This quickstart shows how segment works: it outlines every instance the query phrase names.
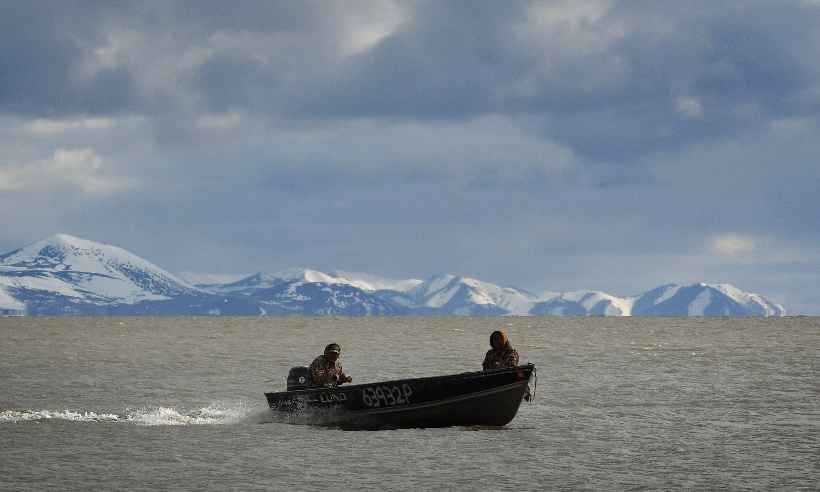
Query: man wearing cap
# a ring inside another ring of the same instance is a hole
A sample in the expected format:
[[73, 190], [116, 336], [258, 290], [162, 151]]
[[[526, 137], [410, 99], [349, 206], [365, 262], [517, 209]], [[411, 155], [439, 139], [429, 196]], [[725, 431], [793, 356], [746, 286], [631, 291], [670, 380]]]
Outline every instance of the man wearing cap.
[[317, 357], [310, 365], [309, 370], [312, 384], [317, 386], [338, 385], [351, 382], [352, 378], [344, 374], [341, 364], [339, 361], [340, 347], [337, 343], [331, 343], [325, 347], [324, 354]]

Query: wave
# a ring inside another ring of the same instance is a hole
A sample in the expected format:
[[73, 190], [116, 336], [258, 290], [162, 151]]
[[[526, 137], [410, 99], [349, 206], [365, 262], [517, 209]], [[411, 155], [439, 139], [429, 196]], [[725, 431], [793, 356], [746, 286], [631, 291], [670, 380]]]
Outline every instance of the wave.
[[215, 404], [189, 411], [182, 409], [161, 406], [127, 409], [121, 413], [112, 413], [71, 409], [57, 410], [0, 410], [0, 423], [13, 423], [36, 422], [53, 420], [79, 422], [102, 423], [125, 423], [148, 426], [214, 425], [239, 423], [260, 413], [258, 407], [240, 403], [235, 405]]

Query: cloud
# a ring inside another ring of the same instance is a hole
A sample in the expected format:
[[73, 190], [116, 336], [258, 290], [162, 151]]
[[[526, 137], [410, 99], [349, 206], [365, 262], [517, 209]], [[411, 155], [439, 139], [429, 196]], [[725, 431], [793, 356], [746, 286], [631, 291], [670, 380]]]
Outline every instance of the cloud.
[[349, 10], [349, 17], [350, 26], [340, 46], [340, 50], [343, 56], [352, 56], [366, 52], [396, 32], [403, 24], [409, 20], [410, 14], [405, 3], [393, 1], [388, 1], [380, 3], [379, 8], [373, 8], [361, 10], [353, 9]]
[[715, 253], [721, 256], [732, 258], [751, 253], [756, 250], [756, 243], [752, 238], [743, 236], [736, 234], [729, 233], [718, 236], [714, 238], [710, 241], [710, 249]]
[[235, 128], [241, 124], [241, 117], [238, 113], [230, 112], [231, 113], [215, 114], [207, 114], [200, 116], [197, 120], [197, 125], [202, 128], [213, 130], [227, 130]]
[[47, 6], [25, 3], [6, 10], [0, 18], [0, 74], [0, 113], [41, 116], [108, 115], [126, 109], [135, 109], [139, 98], [133, 87], [131, 74], [119, 68], [103, 69], [85, 78], [77, 71], [85, 57], [98, 43], [101, 30], [110, 11], [105, 3], [80, 2], [76, 3], [61, 2]]
[[25, 165], [0, 167], [0, 190], [8, 192], [22, 192], [33, 191], [43, 193], [55, 188], [75, 188], [83, 193], [91, 195], [112, 193], [133, 186], [133, 182], [129, 180], [116, 179], [106, 176], [103, 172], [103, 159], [92, 148], [65, 149], [61, 148], [56, 150], [50, 158], [33, 162]]
[[32, 120], [24, 125], [25, 131], [37, 135], [51, 135], [58, 134], [73, 130], [102, 130], [110, 128], [116, 123], [112, 118], [104, 117], [80, 117], [78, 118], [66, 118], [60, 119], [38, 118]]
[[696, 98], [680, 96], [677, 101], [677, 108], [680, 113], [689, 118], [699, 118], [704, 115], [704, 111], [700, 102]]
[[[815, 7], [799, 0], [775, 5], [761, 1], [746, 2], [741, 13], [735, 5], [700, 2], [689, 8], [589, 0], [584, 2], [506, 2], [503, 6], [488, 2], [466, 9], [456, 2], [357, 2], [353, 5], [330, 2], [246, 2], [228, 9], [218, 2], [160, 2], [129, 6], [86, 3], [39, 12], [36, 5], [7, 21], [0, 35], [4, 46], [18, 46], [1, 71], [9, 75], [0, 86], [0, 112], [108, 115], [124, 111], [164, 115], [170, 113], [256, 113], [275, 119], [347, 120], [365, 118], [416, 122], [504, 115], [535, 134], [594, 160], [630, 163], [664, 149], [679, 149], [688, 144], [739, 134], [777, 119], [796, 118], [815, 112], [820, 105], [818, 69], [799, 49], [816, 44]], [[32, 25], [21, 21], [27, 16], [42, 19]]]

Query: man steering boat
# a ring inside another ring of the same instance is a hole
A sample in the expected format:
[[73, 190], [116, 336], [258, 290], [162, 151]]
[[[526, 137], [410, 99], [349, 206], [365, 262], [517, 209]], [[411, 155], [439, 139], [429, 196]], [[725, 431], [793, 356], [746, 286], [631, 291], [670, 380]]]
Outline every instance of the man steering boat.
[[339, 385], [352, 382], [352, 378], [344, 373], [342, 366], [339, 360], [340, 352], [340, 346], [336, 343], [331, 343], [326, 346], [323, 354], [315, 358], [309, 368], [309, 372], [311, 384], [317, 386]]

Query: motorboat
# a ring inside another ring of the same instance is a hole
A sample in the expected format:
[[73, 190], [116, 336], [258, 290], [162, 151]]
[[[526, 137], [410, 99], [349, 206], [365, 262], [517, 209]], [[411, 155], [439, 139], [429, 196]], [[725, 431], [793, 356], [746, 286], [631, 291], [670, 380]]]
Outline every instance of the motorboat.
[[288, 378], [287, 391], [264, 393], [274, 415], [290, 423], [329, 426], [348, 429], [419, 428], [458, 426], [504, 426], [514, 419], [523, 398], [530, 399], [534, 393], [529, 384], [531, 379], [536, 380], [534, 364], [528, 364], [515, 367], [432, 377], [395, 380], [353, 385], [310, 386], [308, 368], [296, 367], [291, 369]]

